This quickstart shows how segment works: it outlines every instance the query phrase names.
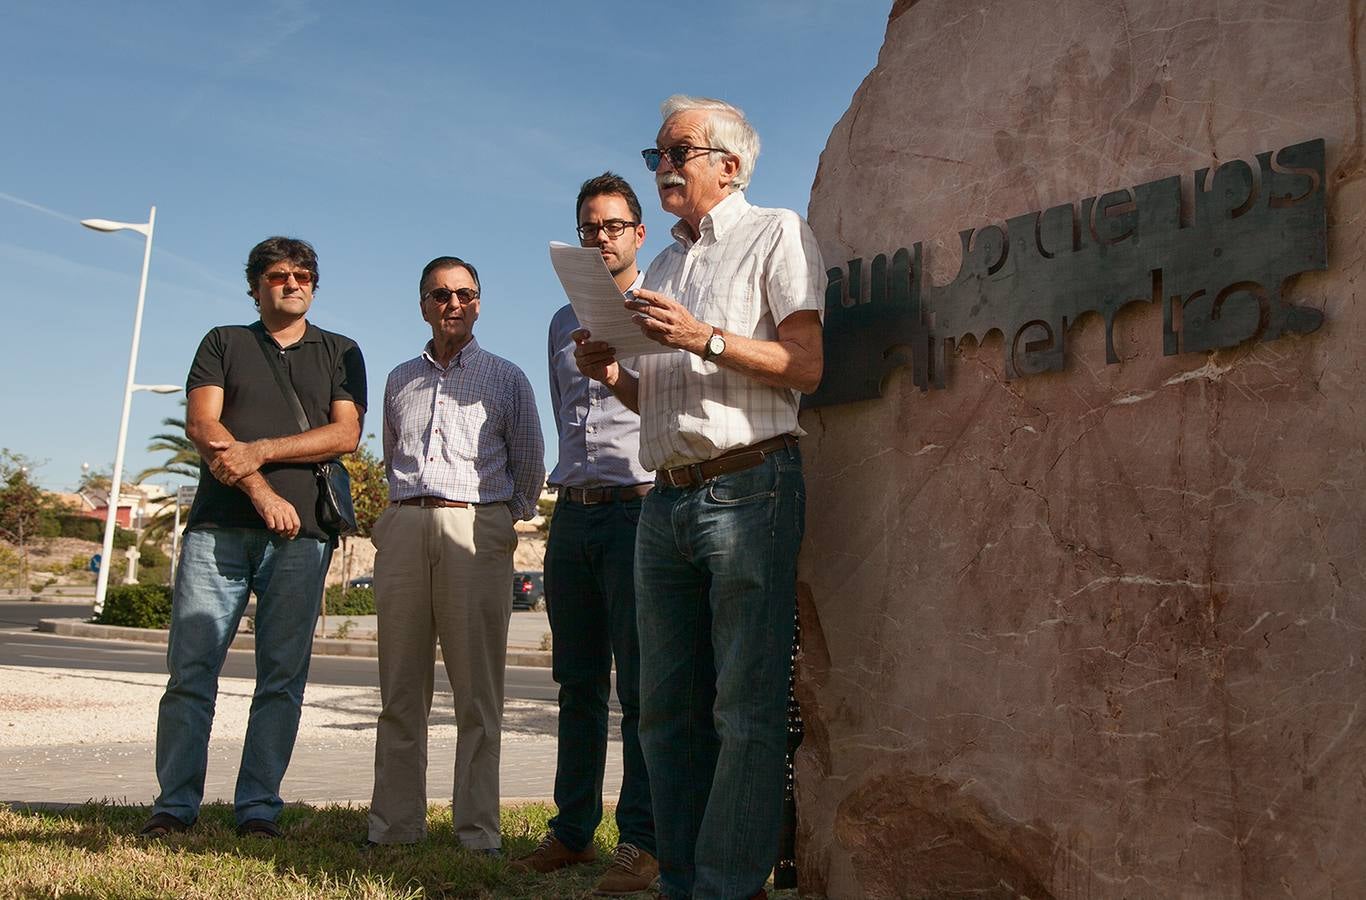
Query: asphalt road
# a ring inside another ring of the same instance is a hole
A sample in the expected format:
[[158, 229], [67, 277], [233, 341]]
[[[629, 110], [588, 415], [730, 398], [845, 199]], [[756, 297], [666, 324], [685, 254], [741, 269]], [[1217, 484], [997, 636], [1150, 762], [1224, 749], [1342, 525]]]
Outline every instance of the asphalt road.
[[[162, 645], [58, 636], [35, 631], [38, 619], [88, 616], [90, 603], [0, 602], [0, 665], [136, 672], [165, 673], [165, 649]], [[377, 661], [373, 658], [314, 655], [308, 680], [312, 683], [352, 686], [378, 686]], [[558, 695], [549, 667], [510, 667], [506, 669], [505, 696], [514, 699], [553, 701]], [[230, 677], [254, 678], [254, 659], [251, 651], [230, 651], [222, 673]], [[435, 680], [438, 691], [446, 681], [444, 671], [438, 663]]]

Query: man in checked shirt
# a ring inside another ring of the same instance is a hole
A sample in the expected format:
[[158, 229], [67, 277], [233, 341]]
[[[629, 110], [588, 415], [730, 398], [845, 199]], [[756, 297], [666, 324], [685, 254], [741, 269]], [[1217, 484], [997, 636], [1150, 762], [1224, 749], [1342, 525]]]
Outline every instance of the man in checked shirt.
[[623, 403], [641, 414], [641, 463], [656, 470], [656, 487], [644, 500], [637, 533], [636, 574], [641, 660], [641, 739], [650, 776], [662, 894], [669, 899], [759, 897], [778, 851], [785, 757], [787, 690], [794, 616], [796, 561], [804, 526], [804, 487], [798, 443], [798, 393], [815, 390], [823, 372], [822, 319], [826, 283], [822, 258], [809, 226], [792, 210], [753, 207], [744, 196], [759, 150], [759, 138], [740, 110], [722, 101], [676, 95], [665, 101], [655, 145], [642, 152], [665, 211], [678, 217], [671, 243], [650, 264], [642, 286], [627, 303], [643, 333], [674, 352], [640, 356], [638, 378], [617, 364], [611, 346], [584, 338], [576, 354], [581, 372], [608, 385]]
[[533, 517], [544, 478], [543, 441], [530, 382], [517, 366], [482, 349], [471, 333], [480, 310], [480, 285], [475, 267], [457, 257], [440, 257], [427, 264], [420, 279], [420, 309], [433, 334], [422, 353], [389, 373], [384, 396], [383, 446], [391, 503], [373, 528], [381, 706], [377, 729], [374, 789], [369, 816], [368, 843], [413, 843], [426, 835], [427, 724], [433, 692], [434, 650], [438, 639], [454, 700], [458, 732], [452, 822], [461, 845], [475, 852], [500, 855], [499, 770], [506, 650], [516, 536], [512, 522]]

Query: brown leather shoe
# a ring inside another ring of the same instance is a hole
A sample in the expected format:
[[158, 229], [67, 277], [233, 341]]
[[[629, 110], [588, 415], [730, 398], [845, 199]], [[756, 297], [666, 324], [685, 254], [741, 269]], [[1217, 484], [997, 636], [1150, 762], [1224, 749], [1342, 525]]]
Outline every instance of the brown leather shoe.
[[552, 833], [547, 833], [538, 847], [530, 853], [513, 861], [511, 865], [516, 868], [543, 873], [550, 872], [573, 865], [595, 862], [597, 858], [596, 850], [591, 844], [582, 851], [573, 851], [565, 845]]
[[617, 844], [612, 856], [613, 863], [596, 884], [593, 894], [607, 896], [628, 895], [648, 890], [656, 879], [659, 869], [657, 860], [650, 854], [629, 843]]

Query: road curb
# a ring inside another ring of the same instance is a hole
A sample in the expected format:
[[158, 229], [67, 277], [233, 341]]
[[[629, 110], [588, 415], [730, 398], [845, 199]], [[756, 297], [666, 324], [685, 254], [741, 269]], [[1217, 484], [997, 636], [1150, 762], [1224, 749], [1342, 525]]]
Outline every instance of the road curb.
[[[39, 619], [38, 631], [65, 636], [127, 641], [166, 645], [169, 631], [162, 629], [151, 629], [95, 624], [76, 618]], [[364, 657], [376, 658], [378, 654], [377, 642], [372, 640], [325, 638], [314, 638], [313, 655]], [[507, 665], [551, 668], [551, 652], [509, 647], [507, 653]], [[248, 632], [239, 632], [232, 643], [231, 650], [251, 650], [255, 648], [254, 635]], [[437, 660], [441, 659], [440, 647], [437, 647]]]

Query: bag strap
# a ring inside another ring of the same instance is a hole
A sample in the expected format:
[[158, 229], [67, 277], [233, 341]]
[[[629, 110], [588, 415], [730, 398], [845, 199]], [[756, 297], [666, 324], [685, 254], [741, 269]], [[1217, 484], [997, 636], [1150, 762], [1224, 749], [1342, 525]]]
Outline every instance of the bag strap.
[[263, 329], [256, 331], [260, 348], [262, 352], [282, 394], [290, 406], [302, 433], [311, 430], [312, 426], [310, 425], [295, 389], [292, 384], [286, 377], [278, 359], [279, 353], [272, 349]]

